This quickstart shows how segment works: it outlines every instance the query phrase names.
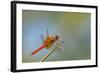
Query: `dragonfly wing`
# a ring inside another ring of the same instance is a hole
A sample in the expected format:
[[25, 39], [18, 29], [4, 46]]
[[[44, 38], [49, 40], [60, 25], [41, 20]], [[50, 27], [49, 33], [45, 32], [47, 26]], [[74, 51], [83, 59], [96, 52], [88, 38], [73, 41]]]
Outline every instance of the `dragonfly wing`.
[[44, 37], [45, 36], [41, 35], [42, 43], [43, 45], [44, 41]]
[[64, 43], [59, 43], [61, 44], [57, 44], [53, 50], [52, 50], [39, 61], [42, 62], [46, 60], [50, 55], [58, 49], [61, 49], [59, 47]]
[[62, 52], [61, 48], [58, 48], [59, 52], [61, 53]]
[[49, 36], [48, 29], [47, 27], [47, 38]]
[[56, 44], [55, 48], [56, 46], [60, 53], [62, 52], [62, 51], [60, 47], [60, 45], [61, 47], [64, 42], [65, 41], [63, 41], [59, 42], [61, 43], [56, 43]]

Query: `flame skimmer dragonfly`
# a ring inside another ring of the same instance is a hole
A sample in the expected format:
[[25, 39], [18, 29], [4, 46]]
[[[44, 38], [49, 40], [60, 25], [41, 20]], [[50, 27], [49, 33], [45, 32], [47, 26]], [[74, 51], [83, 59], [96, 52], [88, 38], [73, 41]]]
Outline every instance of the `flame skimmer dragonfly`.
[[[35, 55], [37, 53], [41, 50], [45, 48], [47, 49], [51, 49], [51, 48], [56, 41], [59, 40], [59, 36], [58, 35], [54, 36], [50, 36], [48, 33], [48, 28], [47, 31], [47, 37], [44, 39], [43, 35], [41, 35], [42, 40], [43, 44], [38, 48], [31, 53], [31, 55]], [[61, 43], [56, 45], [55, 49], [54, 49], [50, 52], [44, 57], [41, 59], [41, 63], [43, 61], [51, 54], [57, 49], [59, 48], [60, 50], [59, 46], [63, 43], [65, 42], [61, 42]]]

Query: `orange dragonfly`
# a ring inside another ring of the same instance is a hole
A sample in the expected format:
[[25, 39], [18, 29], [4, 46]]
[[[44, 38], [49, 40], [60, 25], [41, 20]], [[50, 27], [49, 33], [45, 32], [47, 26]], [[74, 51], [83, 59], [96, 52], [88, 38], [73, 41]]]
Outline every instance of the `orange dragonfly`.
[[41, 35], [42, 40], [43, 44], [37, 49], [30, 54], [33, 55], [40, 51], [41, 50], [45, 48], [48, 49], [50, 49], [57, 40], [59, 40], [59, 36], [58, 35], [54, 36], [50, 36], [48, 33], [48, 28], [47, 31], [47, 36], [45, 40], [44, 37]]

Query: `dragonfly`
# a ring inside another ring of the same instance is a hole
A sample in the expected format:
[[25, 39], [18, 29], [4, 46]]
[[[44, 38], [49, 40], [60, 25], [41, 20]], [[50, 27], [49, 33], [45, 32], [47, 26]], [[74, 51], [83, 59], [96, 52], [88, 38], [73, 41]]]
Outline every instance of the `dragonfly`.
[[[47, 28], [46, 34], [47, 32], [47, 37], [45, 39], [42, 34], [41, 36], [42, 40], [42, 42], [41, 46], [32, 52], [31, 55], [34, 55], [43, 49], [46, 49], [44, 48], [48, 49], [52, 49], [52, 47], [55, 43], [56, 42], [59, 40], [59, 36], [57, 35], [54, 36], [50, 35], [49, 36], [48, 30]], [[47, 57], [51, 55], [56, 49], [59, 49], [61, 51], [59, 47], [63, 44], [61, 43], [64, 43], [64, 41], [58, 44], [56, 44], [55, 48], [51, 51], [44, 57], [40, 60], [40, 62], [44, 61]]]

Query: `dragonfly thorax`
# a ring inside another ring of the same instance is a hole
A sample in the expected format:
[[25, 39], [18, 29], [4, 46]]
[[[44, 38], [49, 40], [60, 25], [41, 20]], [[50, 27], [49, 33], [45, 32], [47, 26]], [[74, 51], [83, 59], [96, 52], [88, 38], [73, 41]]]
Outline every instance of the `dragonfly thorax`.
[[50, 36], [48, 37], [47, 38], [44, 42], [44, 44], [47, 49], [51, 48], [56, 40], [55, 37]]

